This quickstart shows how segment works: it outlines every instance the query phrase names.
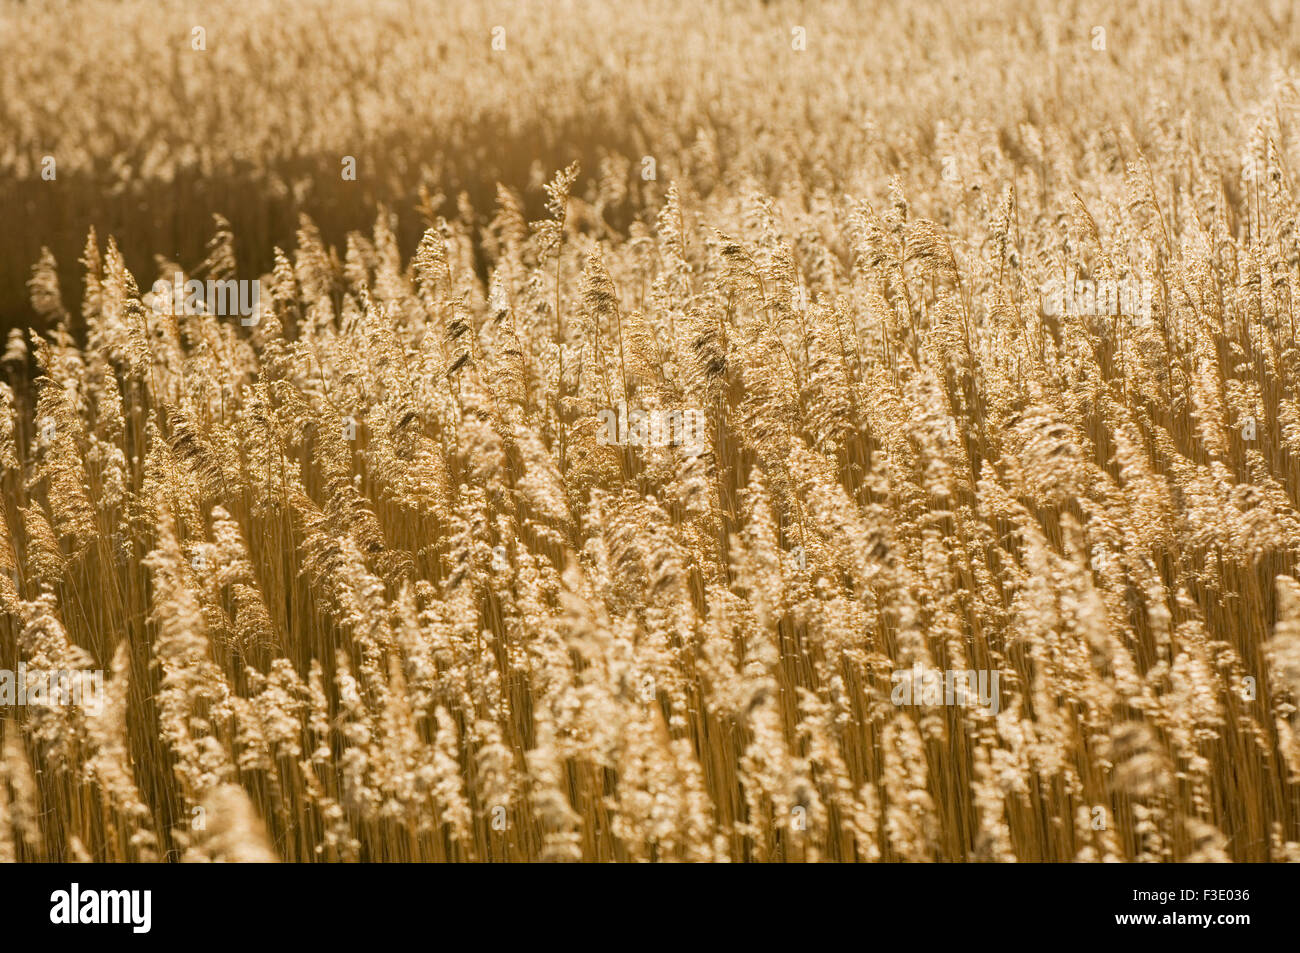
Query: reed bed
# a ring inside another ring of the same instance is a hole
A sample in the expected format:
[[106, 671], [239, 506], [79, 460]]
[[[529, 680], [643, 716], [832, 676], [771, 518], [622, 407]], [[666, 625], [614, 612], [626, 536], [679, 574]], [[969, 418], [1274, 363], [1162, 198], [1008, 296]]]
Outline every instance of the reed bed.
[[[1300, 859], [1300, 378], [1293, 298], [1300, 285], [1294, 169], [1300, 86], [1278, 68], [1294, 42], [1290, 7], [1190, 4], [1178, 23], [1140, 2], [1096, 46], [1101, 4], [887, 5], [868, 23], [848, 5], [716, 4], [688, 34], [692, 4], [664, 4], [633, 25], [623, 4], [379, 5], [332, 40], [297, 7], [263, 35], [267, 9], [215, 7], [302, 97], [247, 113], [246, 162], [267, 182], [294, 149], [330, 166], [391, 134], [395, 178], [322, 179], [298, 197], [288, 238], [216, 214], [191, 233], [198, 250], [129, 256], [109, 228], [83, 229], [69, 257], [65, 221], [33, 219], [44, 248], [23, 261], [29, 326], [10, 330], [0, 361], [0, 670], [104, 672], [102, 705], [15, 704], [0, 727], [0, 861], [1288, 861]], [[120, 92], [85, 83], [110, 64], [88, 53], [75, 83], [95, 99], [62, 116], [87, 170], [131, 152], [113, 138]], [[415, 50], [443, 22], [487, 46], [498, 15], [509, 37], [501, 59], [422, 73]], [[255, 306], [238, 316], [183, 301], [186, 281], [258, 281]], [[0, 121], [29, 116], [0, 168], [17, 169], [58, 100], [0, 97]], [[6, 28], [70, 17], [91, 49], [94, 5], [1, 7]], [[959, 672], [991, 678], [992, 699], [935, 696], [908, 675]], [[181, 54], [166, 52], [118, 71], [133, 99]], [[453, 108], [497, 118], [510, 136], [471, 121], [435, 147]], [[200, 75], [181, 70], [144, 108], [163, 113]], [[240, 154], [209, 143], [193, 160], [218, 179]], [[322, 225], [309, 211], [326, 197], [367, 226]], [[234, 116], [254, 85], [242, 78], [227, 101], [194, 107]], [[129, 186], [182, 204], [155, 172]], [[172, 128], [158, 154], [181, 155], [192, 130]], [[39, 71], [0, 56], [0, 84]], [[592, 123], [572, 142], [563, 118]], [[717, 63], [693, 85], [682, 69]], [[296, 61], [273, 56], [310, 37]], [[123, 23], [153, 7], [124, 2]], [[76, 186], [101, 195], [102, 172]], [[604, 23], [599, 44], [576, 25]]]

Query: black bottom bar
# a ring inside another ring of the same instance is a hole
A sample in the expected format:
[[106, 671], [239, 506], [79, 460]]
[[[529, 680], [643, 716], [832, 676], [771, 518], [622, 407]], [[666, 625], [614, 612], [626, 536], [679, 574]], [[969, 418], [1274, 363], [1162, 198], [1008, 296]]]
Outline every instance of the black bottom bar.
[[468, 930], [499, 943], [513, 938], [551, 943], [581, 936], [615, 943], [636, 936], [699, 940], [704, 933], [734, 942], [749, 936], [771, 943], [781, 933], [811, 941], [828, 929], [860, 931], [864, 940], [885, 927], [925, 943], [943, 936], [1007, 938], [1043, 928], [1042, 938], [1140, 935], [1183, 942], [1192, 935], [1229, 943], [1260, 927], [1279, 929], [1292, 918], [1295, 893], [1294, 873], [1282, 865], [1186, 866], [974, 865], [661, 870], [576, 867], [542, 870], [521, 866], [151, 866], [29, 865], [0, 868], [6, 937], [16, 943], [26, 936], [112, 936], [125, 943], [252, 940], [262, 945], [284, 940], [348, 942], [352, 937], [374, 943], [410, 933], [436, 945]]

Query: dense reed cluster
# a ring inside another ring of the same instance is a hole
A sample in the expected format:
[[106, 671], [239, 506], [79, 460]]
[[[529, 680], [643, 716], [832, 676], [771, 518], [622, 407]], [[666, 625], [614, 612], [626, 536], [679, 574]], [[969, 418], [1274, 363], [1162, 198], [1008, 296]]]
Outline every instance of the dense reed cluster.
[[[90, 231], [70, 294], [67, 263], [47, 249], [27, 274], [34, 329], [10, 331], [0, 362], [0, 670], [105, 672], [98, 704], [13, 704], [0, 727], [0, 860], [1283, 861], [1300, 859], [1300, 383], [1293, 298], [1300, 289], [1295, 127], [1300, 89], [1287, 75], [1253, 86], [1227, 65], [1235, 47], [1210, 41], [1227, 8], [1211, 3], [1185, 21], [1217, 71], [1183, 94], [1169, 84], [1183, 39], [1148, 9], [1150, 73], [1116, 99], [1077, 99], [1034, 64], [979, 121], [935, 119], [943, 69], [927, 61], [927, 6], [909, 31], [871, 41], [879, 56], [939, 86], [872, 85], [878, 64], [827, 63], [790, 42], [798, 6], [730, 4], [709, 13], [738, 25], [718, 69], [750, 77], [729, 102], [681, 105], [691, 141], [652, 123], [696, 48], [623, 70], [651, 110], [621, 87], [582, 90], [627, 131], [591, 168], [568, 163], [561, 132], [539, 144], [545, 176], [500, 176], [491, 193], [368, 208], [374, 224], [333, 243], [307, 214], [262, 273], [241, 271], [240, 228], [221, 216], [206, 222], [202, 255], [131, 270], [115, 237]], [[1010, 36], [996, 63], [1050, 35], [1099, 90], [1132, 84], [1085, 17], [1052, 25], [1034, 3], [973, 3]], [[849, 79], [803, 101], [768, 87], [742, 40], [773, 29], [774, 70], [802, 90], [840, 69]], [[187, 299], [188, 281], [259, 281], [255, 306], [238, 316]], [[887, 130], [861, 128], [852, 86], [896, 98]], [[375, 99], [343, 126], [354, 132], [401, 123], [406, 101]], [[980, 698], [929, 689], [952, 673], [981, 673]], [[1135, 100], [1148, 81], [1183, 99], [1184, 111]], [[792, 125], [805, 108], [813, 139], [765, 129], [763, 112]], [[269, 115], [256, 119], [289, 146], [313, 141]], [[1267, 30], [1240, 11], [1231, 28], [1266, 45]], [[672, 46], [666, 13], [644, 43]], [[801, 82], [781, 52], [818, 63]], [[547, 52], [588, 48], [557, 31]], [[418, 245], [403, 247], [403, 221], [420, 221]], [[1106, 117], [1142, 106], [1141, 127]], [[967, 62], [987, 56], [945, 39]]]
[[[770, 193], [799, 186], [885, 201], [890, 177], [899, 174], [911, 200], [956, 204], [949, 193], [990, 178], [995, 188], [1018, 179], [1037, 216], [1039, 193], [1092, 185], [1133, 158], [1121, 133], [1154, 154], [1171, 135], [1193, 135], [1233, 179], [1241, 167], [1245, 130], [1300, 57], [1300, 11], [1288, 0], [1193, 0], [1172, 7], [1167, 0], [970, 0], [960, 3], [907, 0], [541, 0], [0, 0], [0, 221], [41, 223], [0, 234], [0, 328], [25, 312], [28, 268], [48, 245], [70, 285], [88, 228], [115, 237], [130, 268], [147, 274], [159, 253], [193, 266], [201, 257], [212, 213], [232, 222], [241, 269], [255, 277], [273, 265], [273, 248], [290, 244], [300, 211], [311, 215], [329, 244], [343, 245], [347, 231], [369, 228], [379, 202], [401, 213], [394, 229], [407, 256], [413, 251], [440, 198], [455, 210], [462, 192], [479, 216], [490, 215], [499, 181], [518, 191], [533, 219], [543, 213], [541, 187], [554, 171], [579, 160], [585, 173], [575, 197], [594, 200], [599, 179], [607, 180], [601, 217], [618, 231], [661, 206], [669, 183], [688, 181], [704, 195], [751, 174]], [[341, 177], [343, 156], [356, 159], [356, 180]]]

